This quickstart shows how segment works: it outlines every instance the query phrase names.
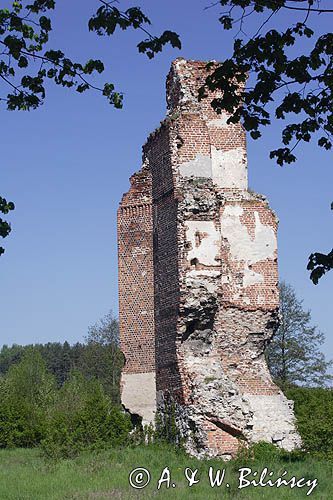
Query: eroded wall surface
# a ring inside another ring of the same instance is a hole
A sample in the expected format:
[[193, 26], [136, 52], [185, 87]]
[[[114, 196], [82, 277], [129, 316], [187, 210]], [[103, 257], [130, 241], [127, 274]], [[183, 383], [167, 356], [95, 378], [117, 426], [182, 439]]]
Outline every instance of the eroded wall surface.
[[[166, 411], [171, 401], [176, 407], [177, 423], [187, 441], [188, 450], [195, 455], [211, 454], [228, 457], [235, 454], [241, 442], [269, 441], [290, 450], [301, 443], [295, 428], [292, 404], [273, 383], [264, 358], [264, 348], [278, 326], [277, 220], [264, 197], [248, 191], [245, 135], [241, 125], [227, 124], [227, 115], [216, 115], [210, 106], [211, 96], [199, 102], [196, 94], [206, 75], [205, 63], [178, 59], [172, 65], [167, 81], [168, 116], [149, 138], [143, 148], [144, 165], [151, 179], [152, 235], [153, 247], [143, 247], [151, 254], [153, 266], [154, 297], [149, 296], [154, 308], [154, 333], [149, 333], [149, 344], [155, 336], [154, 350], [157, 405], [160, 411]], [[124, 308], [120, 314], [123, 349], [132, 350], [126, 370], [135, 377], [136, 351], [132, 349], [140, 330], [125, 331]], [[134, 293], [131, 282], [121, 294], [124, 300]], [[151, 367], [148, 356], [141, 364]]]

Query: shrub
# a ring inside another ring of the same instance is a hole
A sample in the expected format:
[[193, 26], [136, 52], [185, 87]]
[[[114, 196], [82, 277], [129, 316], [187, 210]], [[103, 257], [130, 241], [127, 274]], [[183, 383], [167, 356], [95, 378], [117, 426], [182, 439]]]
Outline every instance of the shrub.
[[55, 380], [47, 371], [44, 362], [39, 353], [33, 350], [29, 350], [25, 354], [20, 362], [10, 368], [6, 377], [1, 379], [0, 388], [0, 447], [32, 447], [38, 445], [45, 434], [46, 415], [47, 409], [54, 397], [55, 393]]
[[138, 423], [130, 434], [129, 437], [129, 445], [133, 446], [146, 445], [150, 445], [154, 443], [154, 442], [158, 442], [158, 437], [155, 429], [152, 423], [148, 424], [142, 425], [142, 423]]
[[183, 440], [179, 429], [177, 423], [177, 410], [175, 401], [171, 397], [165, 396], [163, 403], [161, 403], [156, 413], [155, 418], [155, 437], [154, 435], [156, 441], [164, 442], [175, 445], [183, 446]]
[[124, 445], [128, 440], [128, 435], [132, 427], [129, 416], [121, 412], [121, 410], [113, 405], [100, 384], [95, 380], [87, 380], [78, 372], [73, 372], [70, 378], [58, 392], [56, 400], [52, 408], [50, 408], [47, 425], [46, 436], [42, 443], [42, 448], [46, 456], [51, 458], [74, 457], [82, 450], [103, 448]]
[[286, 396], [295, 401], [295, 411], [298, 429], [300, 433], [305, 451], [317, 456], [326, 458], [333, 459], [333, 392], [331, 389], [317, 388], [293, 387], [286, 391]]
[[233, 463], [233, 468], [237, 471], [239, 467], [243, 467], [245, 462], [258, 462], [266, 465], [274, 463], [287, 463], [304, 461], [307, 455], [301, 450], [296, 450], [289, 452], [271, 443], [261, 441], [248, 446], [245, 445], [241, 447]]

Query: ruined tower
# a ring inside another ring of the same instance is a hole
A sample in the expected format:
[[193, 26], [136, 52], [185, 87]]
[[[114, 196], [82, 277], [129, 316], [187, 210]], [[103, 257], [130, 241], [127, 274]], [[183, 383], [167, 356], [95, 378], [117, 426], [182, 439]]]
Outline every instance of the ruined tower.
[[248, 190], [245, 134], [240, 124], [227, 124], [227, 114], [217, 115], [210, 106], [212, 95], [198, 102], [197, 93], [207, 74], [205, 62], [178, 60], [173, 63], [167, 79], [167, 116], [158, 129], [151, 134], [143, 148], [143, 167], [131, 179], [131, 189], [123, 197], [118, 214], [120, 329], [121, 346], [126, 359], [122, 380], [122, 400], [125, 407], [143, 417], [144, 422], [152, 421], [157, 407], [162, 414], [173, 407], [180, 432], [186, 438], [188, 451], [199, 456], [204, 454], [230, 456], [236, 453], [240, 442], [269, 441], [289, 450], [299, 445], [300, 440], [295, 428], [292, 404], [272, 381], [264, 357], [264, 348], [278, 326], [278, 285], [276, 233], [277, 221], [265, 198]]

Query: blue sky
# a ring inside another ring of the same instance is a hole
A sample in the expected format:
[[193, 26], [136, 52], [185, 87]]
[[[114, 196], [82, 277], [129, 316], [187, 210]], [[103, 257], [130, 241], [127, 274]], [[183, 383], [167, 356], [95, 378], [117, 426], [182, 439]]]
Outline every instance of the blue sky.
[[[117, 276], [116, 211], [122, 193], [128, 189], [128, 177], [141, 166], [141, 147], [150, 131], [156, 127], [165, 114], [165, 78], [172, 60], [179, 56], [192, 59], [221, 59], [230, 53], [232, 36], [224, 32], [217, 21], [219, 8], [203, 10], [209, 1], [137, 1], [154, 22], [150, 30], [157, 34], [165, 29], [173, 29], [181, 35], [183, 46], [181, 51], [168, 49], [151, 61], [137, 52], [136, 45], [142, 38], [138, 32], [118, 33], [112, 39], [100, 38], [88, 32], [87, 21], [97, 4], [97, 0], [83, 0], [79, 2], [60, 0], [54, 20], [54, 31], [50, 45], [64, 50], [73, 59], [101, 58], [108, 68], [102, 80], [111, 81], [125, 94], [124, 110], [114, 110], [99, 94], [91, 92], [81, 95], [52, 85], [48, 87], [47, 100], [39, 110], [30, 112], [8, 112], [2, 107], [1, 138], [0, 194], [15, 202], [17, 210], [10, 216], [13, 232], [4, 242], [6, 253], [0, 260], [1, 297], [0, 304], [0, 344], [82, 340], [88, 328], [112, 308], [117, 313]], [[262, 140], [248, 143], [249, 169], [249, 183], [251, 188], [266, 195], [280, 220], [279, 237], [279, 276], [294, 286], [305, 307], [311, 309], [313, 320], [326, 335], [325, 354], [333, 359], [333, 348], [331, 312], [333, 281], [333, 271], [316, 286], [311, 283], [306, 266], [308, 255], [313, 251], [328, 251], [332, 248], [333, 220], [330, 204], [333, 199], [332, 154], [320, 150], [313, 144], [299, 149], [297, 164], [278, 168], [268, 157], [268, 150], [278, 145], [278, 128], [275, 124], [266, 131]], [[322, 16], [315, 19], [320, 29], [330, 31], [329, 20]], [[123, 8], [137, 3], [123, 1], [119, 4]]]

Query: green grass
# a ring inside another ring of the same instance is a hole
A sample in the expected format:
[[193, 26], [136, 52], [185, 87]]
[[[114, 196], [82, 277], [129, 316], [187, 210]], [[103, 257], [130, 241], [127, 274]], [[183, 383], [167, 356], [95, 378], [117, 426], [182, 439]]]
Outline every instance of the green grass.
[[[0, 450], [0, 500], [14, 500], [125, 499], [139, 498], [146, 499], [168, 498], [181, 499], [258, 499], [300, 499], [311, 498], [327, 500], [333, 497], [332, 474], [333, 464], [308, 457], [305, 461], [286, 462], [278, 461], [268, 463], [246, 462], [199, 461], [164, 446], [143, 446], [135, 448], [128, 448], [120, 450], [111, 450], [99, 453], [86, 453], [74, 460], [65, 460], [55, 463], [47, 462], [42, 458], [38, 449], [30, 449]], [[291, 489], [287, 487], [250, 487], [238, 490], [238, 468], [247, 466], [260, 473], [265, 466], [274, 471], [274, 478], [288, 470], [288, 477], [295, 476], [299, 478], [318, 479], [318, 485], [310, 496], [306, 495], [308, 487]], [[151, 482], [145, 489], [135, 490], [129, 484], [128, 478], [131, 471], [138, 467], [144, 467], [151, 472]], [[226, 468], [226, 478], [222, 486], [218, 488], [210, 487], [207, 470], [211, 465], [215, 470]], [[169, 467], [171, 472], [171, 482], [175, 483], [176, 487], [168, 489], [163, 485], [157, 491], [157, 483], [164, 467]], [[199, 483], [189, 488], [184, 475], [184, 468], [198, 469]], [[226, 488], [226, 481], [231, 485]]]

